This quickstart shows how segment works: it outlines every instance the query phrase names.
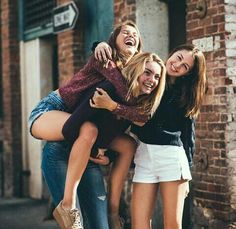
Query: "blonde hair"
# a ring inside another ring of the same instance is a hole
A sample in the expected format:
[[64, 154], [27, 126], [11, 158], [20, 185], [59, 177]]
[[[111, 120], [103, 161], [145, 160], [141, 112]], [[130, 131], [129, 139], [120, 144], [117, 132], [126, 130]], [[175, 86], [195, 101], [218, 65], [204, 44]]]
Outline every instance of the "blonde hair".
[[180, 45], [182, 46], [178, 46], [175, 50], [173, 50], [169, 57], [173, 55], [176, 52], [182, 50], [186, 50], [192, 52], [192, 55], [194, 59], [194, 64], [190, 71], [182, 77], [180, 77], [176, 79], [176, 83], [180, 85], [181, 89], [181, 97], [179, 102], [179, 106], [184, 108], [186, 113], [185, 112], [186, 117], [196, 118], [198, 115], [200, 111], [200, 107], [202, 103], [204, 95], [206, 91], [207, 84], [206, 71], [206, 63], [204, 55], [198, 48], [192, 45]]
[[[165, 87], [165, 81], [166, 69], [163, 61], [154, 53], [151, 53], [146, 52], [135, 55], [131, 60], [130, 60], [128, 65], [122, 70], [122, 73], [127, 82], [129, 89], [128, 95], [127, 96], [127, 100], [129, 100], [131, 96], [134, 97], [138, 97], [137, 103], [139, 104], [139, 109], [144, 113], [148, 113], [152, 116], [156, 110], [160, 103], [162, 95], [163, 95]], [[160, 80], [156, 88], [148, 95], [147, 94], [139, 96], [140, 89], [139, 87], [138, 78], [144, 73], [147, 61], [148, 62], [152, 62], [152, 61], [156, 62], [161, 68]]]
[[122, 69], [127, 63], [127, 59], [131, 57], [132, 56], [125, 56], [120, 53], [117, 46], [116, 41], [117, 37], [119, 34], [123, 26], [130, 26], [134, 28], [137, 32], [137, 34], [139, 38], [139, 43], [137, 48], [137, 52], [133, 55], [135, 55], [142, 52], [142, 42], [140, 32], [137, 26], [134, 22], [130, 21], [127, 21], [120, 24], [114, 29], [109, 38], [108, 43], [112, 49], [112, 58], [116, 64], [119, 69]]

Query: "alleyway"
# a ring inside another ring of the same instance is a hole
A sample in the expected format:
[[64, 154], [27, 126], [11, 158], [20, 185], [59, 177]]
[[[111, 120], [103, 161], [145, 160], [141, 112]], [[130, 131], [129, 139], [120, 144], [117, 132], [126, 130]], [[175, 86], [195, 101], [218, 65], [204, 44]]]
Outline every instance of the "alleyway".
[[54, 229], [58, 228], [54, 220], [43, 220], [47, 214], [47, 201], [43, 200], [21, 199], [17, 199], [13, 198], [9, 199], [4, 198], [0, 198], [0, 229]]

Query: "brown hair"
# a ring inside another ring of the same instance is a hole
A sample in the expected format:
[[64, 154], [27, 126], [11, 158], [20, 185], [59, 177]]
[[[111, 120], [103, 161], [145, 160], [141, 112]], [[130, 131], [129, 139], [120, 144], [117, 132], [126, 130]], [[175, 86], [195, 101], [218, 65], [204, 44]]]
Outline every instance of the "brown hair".
[[142, 42], [139, 30], [136, 24], [131, 21], [127, 21], [119, 25], [114, 29], [109, 38], [108, 43], [112, 49], [112, 57], [116, 64], [120, 69], [123, 68], [126, 63], [126, 61], [127, 57], [123, 56], [122, 54], [118, 52], [118, 49], [116, 43], [116, 39], [120, 32], [122, 28], [122, 27], [127, 25], [135, 28], [137, 32], [139, 39], [139, 43], [137, 49], [137, 53], [135, 53], [135, 55], [141, 52], [142, 46]]
[[[182, 50], [186, 50], [192, 52], [192, 53], [194, 60], [194, 64], [193, 66], [188, 73], [178, 78], [176, 78], [175, 85], [176, 85], [180, 86], [181, 94], [179, 105], [185, 109], [185, 115], [188, 117], [196, 118], [199, 113], [201, 104], [202, 104], [203, 98], [206, 91], [206, 86], [207, 82], [206, 75], [206, 63], [204, 55], [198, 48], [192, 45], [181, 45], [176, 48], [170, 53], [169, 57], [170, 57], [176, 52]], [[170, 75], [169, 77], [167, 74], [167, 84], [169, 84]]]

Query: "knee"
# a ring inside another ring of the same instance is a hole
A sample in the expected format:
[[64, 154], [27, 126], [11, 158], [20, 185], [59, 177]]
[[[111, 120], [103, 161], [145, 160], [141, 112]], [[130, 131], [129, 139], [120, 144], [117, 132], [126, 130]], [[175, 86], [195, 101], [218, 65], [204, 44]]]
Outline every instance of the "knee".
[[79, 137], [81, 138], [86, 142], [90, 144], [94, 144], [98, 135], [98, 130], [95, 124], [94, 124], [90, 122], [85, 122], [81, 127]]

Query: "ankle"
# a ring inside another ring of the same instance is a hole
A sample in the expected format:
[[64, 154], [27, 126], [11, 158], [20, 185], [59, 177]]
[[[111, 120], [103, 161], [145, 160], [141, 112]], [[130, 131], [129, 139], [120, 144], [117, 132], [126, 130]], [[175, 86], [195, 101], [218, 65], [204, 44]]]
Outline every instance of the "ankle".
[[64, 200], [62, 200], [61, 203], [62, 208], [65, 210], [70, 210], [75, 208], [72, 203]]

